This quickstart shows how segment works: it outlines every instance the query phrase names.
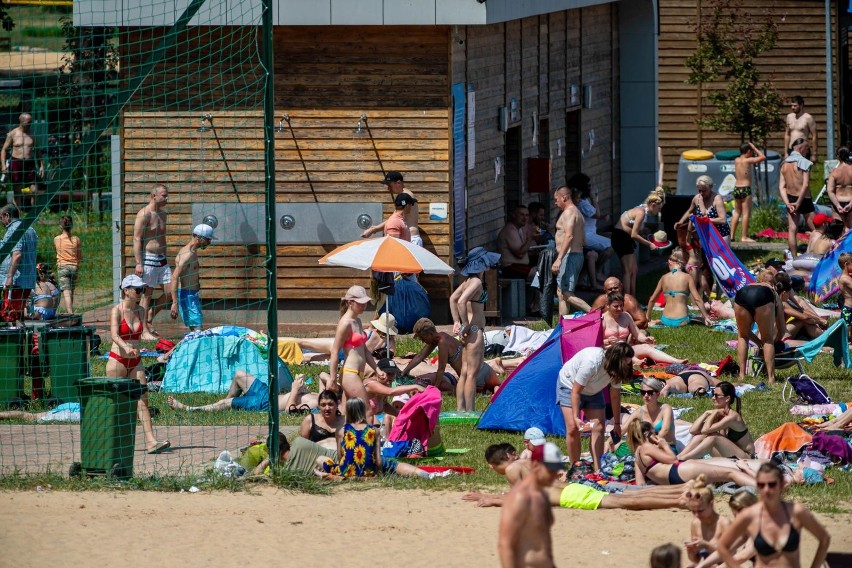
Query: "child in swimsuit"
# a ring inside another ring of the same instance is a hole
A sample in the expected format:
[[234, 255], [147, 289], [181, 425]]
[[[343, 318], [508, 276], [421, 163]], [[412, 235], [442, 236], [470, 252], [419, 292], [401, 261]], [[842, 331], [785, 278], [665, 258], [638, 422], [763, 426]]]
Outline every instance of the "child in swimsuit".
[[703, 302], [696, 288], [694, 280], [684, 270], [685, 260], [683, 252], [679, 247], [672, 251], [668, 261], [669, 272], [661, 277], [649, 301], [646, 315], [650, 321], [654, 303], [660, 292], [664, 294], [666, 301], [661, 321], [664, 326], [677, 327], [685, 325], [689, 322], [689, 316], [686, 298], [691, 297], [704, 318], [705, 322], [708, 326], [712, 324]]

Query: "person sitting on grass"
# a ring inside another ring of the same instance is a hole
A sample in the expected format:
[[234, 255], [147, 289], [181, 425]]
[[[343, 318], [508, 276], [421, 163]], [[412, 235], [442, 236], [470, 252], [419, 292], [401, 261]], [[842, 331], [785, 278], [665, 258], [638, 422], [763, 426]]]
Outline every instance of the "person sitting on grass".
[[[647, 510], [684, 507], [682, 487], [645, 488], [620, 494], [607, 493], [579, 483], [568, 483], [558, 480], [544, 490], [552, 507], [589, 510], [606, 509]], [[484, 452], [489, 468], [496, 473], [504, 476], [512, 487], [531, 473], [532, 460], [519, 458], [514, 447], [508, 443], [490, 445]], [[463, 500], [473, 502], [480, 507], [499, 507], [503, 505], [505, 494], [486, 494], [476, 491], [469, 491], [462, 496]], [[543, 448], [543, 444], [533, 448]]]
[[388, 402], [388, 397], [393, 397], [405, 394], [412, 395], [425, 391], [424, 387], [416, 384], [393, 387], [391, 385], [399, 375], [399, 369], [392, 359], [381, 359], [376, 363], [379, 369], [385, 373], [383, 377], [374, 376], [366, 378], [364, 382], [364, 387], [368, 394], [367, 402], [372, 411], [371, 415], [374, 421], [376, 416], [383, 413], [396, 416], [397, 412], [394, 406]]
[[383, 461], [381, 454], [381, 442], [378, 428], [368, 423], [367, 408], [366, 403], [358, 397], [347, 399], [346, 408], [346, 423], [341, 431], [337, 433], [339, 451], [337, 461], [326, 457], [317, 457], [315, 474], [324, 479], [337, 480], [356, 478], [375, 477], [380, 473], [397, 475], [407, 477], [419, 477], [427, 479], [432, 477], [429, 473], [410, 464], [389, 460]]
[[305, 417], [300, 425], [299, 433], [301, 437], [322, 445], [331, 449], [337, 449], [336, 436], [345, 423], [345, 419], [339, 409], [340, 400], [338, 394], [331, 390], [323, 390], [318, 397], [319, 414], [309, 413]]
[[640, 365], [649, 358], [657, 363], [669, 364], [676, 363], [685, 363], [687, 359], [677, 359], [654, 347], [656, 340], [644, 330], [639, 330], [632, 318], [624, 309], [624, 296], [619, 293], [608, 294], [607, 309], [603, 313], [602, 323], [603, 333], [603, 347], [609, 347], [620, 342], [628, 342], [633, 348], [635, 356], [633, 360], [633, 364]]
[[[237, 371], [232, 378], [226, 397], [213, 403], [199, 406], [188, 406], [170, 395], [166, 398], [168, 405], [175, 410], [212, 412], [230, 409], [252, 411], [267, 411], [269, 407], [269, 388], [267, 384], [244, 371]], [[286, 411], [292, 413], [310, 411], [318, 406], [318, 394], [307, 392], [305, 385], [305, 376], [301, 374], [295, 376], [290, 393], [282, 393], [278, 395], [278, 403], [279, 411]]]
[[[312, 474], [318, 457], [335, 458], [337, 454], [337, 448], [329, 449], [301, 437], [295, 438], [291, 445], [283, 433], [279, 432], [278, 443], [279, 464], [282, 468], [307, 475]], [[271, 473], [267, 439], [267, 442], [252, 445], [247, 448], [239, 460], [240, 465], [248, 471], [250, 476], [267, 475]]]
[[[665, 298], [665, 304], [659, 324], [669, 327], [680, 327], [688, 324], [690, 320], [687, 300], [692, 299], [704, 318], [705, 325], [713, 325], [706, 309], [702, 298], [699, 294], [693, 279], [685, 270], [685, 256], [680, 248], [675, 248], [668, 258], [668, 271], [660, 279], [648, 302], [646, 316], [650, 321], [654, 305], [661, 292]], [[651, 325], [658, 322], [652, 320]]]
[[741, 402], [732, 383], [725, 381], [720, 381], [714, 390], [713, 399], [715, 409], [704, 412], [691, 426], [690, 433], [694, 436], [677, 457], [683, 460], [703, 457], [708, 454], [724, 457], [749, 458], [754, 454], [754, 443], [748, 428], [741, 415]]
[[704, 460], [695, 460], [679, 461], [672, 451], [666, 440], [655, 435], [652, 424], [642, 421], [634, 421], [627, 427], [627, 438], [628, 444], [635, 457], [636, 485], [645, 485], [650, 482], [659, 485], [680, 485], [703, 474], [707, 480], [713, 483], [721, 483], [732, 482], [740, 486], [755, 486], [754, 476], [739, 469], [728, 469], [708, 463]]
[[635, 420], [642, 420], [652, 423], [656, 434], [667, 441], [674, 451], [676, 447], [675, 430], [675, 420], [672, 407], [668, 404], [660, 403], [659, 399], [664, 386], [663, 382], [657, 379], [647, 377], [642, 380], [640, 393], [642, 397], [643, 405], [623, 422], [622, 427], [626, 428], [629, 423]]

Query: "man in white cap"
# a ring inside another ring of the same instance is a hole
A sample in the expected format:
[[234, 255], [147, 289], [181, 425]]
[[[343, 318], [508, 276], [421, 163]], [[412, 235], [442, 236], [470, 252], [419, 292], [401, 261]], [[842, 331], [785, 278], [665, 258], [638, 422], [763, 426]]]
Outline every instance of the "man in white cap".
[[501, 512], [498, 537], [498, 552], [502, 567], [554, 566], [551, 531], [554, 520], [545, 488], [550, 487], [565, 467], [560, 450], [553, 442], [533, 447], [530, 474], [513, 486], [503, 502], [503, 508]]
[[530, 427], [525, 431], [523, 440], [525, 449], [520, 453], [520, 459], [531, 459], [532, 451], [536, 446], [540, 446], [546, 443], [544, 432], [539, 427]]
[[207, 248], [215, 238], [213, 234], [214, 229], [208, 224], [199, 224], [194, 229], [191, 238], [188, 243], [181, 248], [176, 257], [175, 268], [173, 272], [174, 284], [171, 288], [172, 303], [170, 313], [171, 319], [176, 319], [179, 312], [185, 326], [194, 331], [201, 329], [203, 319], [200, 300], [199, 265], [197, 252], [199, 248], [203, 250]]

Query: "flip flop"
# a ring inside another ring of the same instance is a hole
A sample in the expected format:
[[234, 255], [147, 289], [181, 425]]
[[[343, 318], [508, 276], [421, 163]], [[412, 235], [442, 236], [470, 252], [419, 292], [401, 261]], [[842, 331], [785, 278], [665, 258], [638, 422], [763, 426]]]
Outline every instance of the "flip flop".
[[158, 454], [170, 448], [170, 442], [167, 440], [162, 442], [158, 442], [153, 448], [147, 450], [147, 454]]

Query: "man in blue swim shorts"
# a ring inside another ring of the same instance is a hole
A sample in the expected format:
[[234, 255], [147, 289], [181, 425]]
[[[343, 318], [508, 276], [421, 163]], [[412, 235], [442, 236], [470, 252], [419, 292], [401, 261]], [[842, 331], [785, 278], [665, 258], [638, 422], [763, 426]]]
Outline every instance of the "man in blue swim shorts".
[[170, 314], [172, 319], [176, 319], [179, 312], [185, 326], [194, 331], [201, 329], [203, 319], [200, 300], [199, 265], [197, 251], [206, 249], [215, 238], [213, 234], [214, 229], [208, 224], [199, 224], [194, 229], [190, 240], [178, 253], [176, 257], [175, 268], [172, 275], [176, 283], [171, 287], [172, 303]]
[[[170, 407], [177, 410], [194, 411], [215, 411], [233, 409], [252, 411], [269, 410], [269, 389], [267, 384], [244, 371], [237, 371], [233, 377], [227, 394], [225, 398], [213, 403], [201, 406], [189, 406], [180, 402], [172, 396], [168, 396], [167, 401]], [[288, 395], [279, 395], [279, 406], [284, 403], [280, 398]]]

